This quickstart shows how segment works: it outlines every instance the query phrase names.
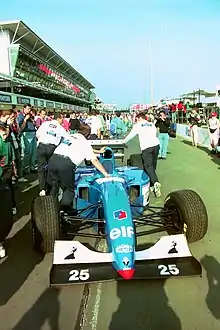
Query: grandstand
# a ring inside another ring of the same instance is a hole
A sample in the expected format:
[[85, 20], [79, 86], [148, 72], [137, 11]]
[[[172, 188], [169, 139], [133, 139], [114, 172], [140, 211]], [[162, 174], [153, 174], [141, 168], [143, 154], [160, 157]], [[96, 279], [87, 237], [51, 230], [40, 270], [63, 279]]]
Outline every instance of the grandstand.
[[9, 22], [0, 22], [0, 47], [1, 51], [0, 56], [0, 109], [3, 109], [11, 104], [20, 105], [26, 103], [30, 103], [36, 107], [54, 108], [56, 110], [64, 109], [67, 110], [81, 110], [90, 106], [94, 101], [94, 86], [84, 77], [61, 57], [26, 25], [21, 21], [13, 21]]

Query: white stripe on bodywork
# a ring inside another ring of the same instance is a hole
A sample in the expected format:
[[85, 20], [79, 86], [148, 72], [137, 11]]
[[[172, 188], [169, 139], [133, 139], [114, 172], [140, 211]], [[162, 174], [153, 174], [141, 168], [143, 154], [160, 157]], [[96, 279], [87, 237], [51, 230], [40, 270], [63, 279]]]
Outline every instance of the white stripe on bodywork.
[[[55, 244], [54, 251], [53, 264], [68, 264], [89, 263], [112, 262], [113, 260], [112, 253], [107, 253], [92, 251], [79, 242], [77, 241], [56, 241]], [[140, 251], [135, 252], [135, 260], [144, 260], [167, 259], [175, 257], [187, 257], [191, 255], [186, 238], [184, 234], [180, 234], [178, 235], [164, 236], [160, 238], [158, 242], [153, 246], [148, 249]], [[73, 248], [76, 249], [75, 255], [75, 259], [69, 259], [65, 260], [65, 258], [72, 252]], [[175, 254], [168, 252], [172, 249], [174, 245], [177, 251]]]

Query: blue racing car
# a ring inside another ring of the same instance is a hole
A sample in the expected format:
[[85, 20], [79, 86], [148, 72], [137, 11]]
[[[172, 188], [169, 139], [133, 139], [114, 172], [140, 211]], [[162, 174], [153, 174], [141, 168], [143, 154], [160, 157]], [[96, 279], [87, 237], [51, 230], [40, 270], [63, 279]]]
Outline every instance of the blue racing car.
[[[37, 197], [34, 201], [32, 207], [32, 215], [33, 237], [35, 248], [40, 249], [43, 253], [54, 252], [52, 268], [50, 274], [50, 285], [57, 285], [114, 280], [140, 279], [177, 276], [201, 275], [201, 265], [191, 254], [187, 244], [201, 239], [206, 233], [208, 225], [208, 215], [203, 201], [195, 191], [189, 190], [180, 190], [172, 192], [167, 196], [163, 207], [153, 207], [149, 205], [150, 179], [141, 168], [135, 165], [140, 164], [140, 156], [131, 157], [130, 166], [116, 167], [114, 153], [111, 148], [106, 148], [104, 154], [100, 155], [100, 161], [111, 176], [104, 179], [101, 174], [92, 167], [79, 167], [76, 172], [75, 198], [73, 202], [73, 211], [66, 213], [59, 211], [57, 201], [50, 196]], [[137, 237], [161, 231], [165, 231], [169, 234], [161, 237], [157, 243], [147, 249], [138, 252]], [[92, 237], [102, 241], [103, 245], [103, 251], [99, 252], [95, 249], [81, 243], [77, 240], [72, 240], [76, 236]]]

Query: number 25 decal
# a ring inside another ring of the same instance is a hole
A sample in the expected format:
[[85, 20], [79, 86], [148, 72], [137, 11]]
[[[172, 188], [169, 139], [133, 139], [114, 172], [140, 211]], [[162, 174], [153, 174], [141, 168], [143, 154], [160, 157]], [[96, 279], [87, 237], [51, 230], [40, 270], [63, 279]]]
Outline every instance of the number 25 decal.
[[174, 264], [170, 264], [172, 265], [158, 265], [158, 268], [160, 272], [160, 275], [165, 276], [173, 275], [177, 275], [179, 274], [179, 270], [178, 267]]
[[89, 279], [90, 277], [89, 269], [84, 269], [80, 270], [71, 270], [69, 273], [70, 277], [69, 275], [69, 281], [85, 281]]

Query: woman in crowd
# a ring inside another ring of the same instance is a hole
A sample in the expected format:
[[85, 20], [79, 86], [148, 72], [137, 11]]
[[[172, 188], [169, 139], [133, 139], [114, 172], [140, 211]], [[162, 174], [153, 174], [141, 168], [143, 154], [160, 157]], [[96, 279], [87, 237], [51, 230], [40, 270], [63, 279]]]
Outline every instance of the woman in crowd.
[[40, 127], [42, 123], [46, 121], [46, 110], [44, 109], [42, 109], [39, 114], [39, 115], [35, 117], [35, 126], [37, 130], [39, 127]]
[[212, 112], [208, 121], [209, 134], [210, 138], [211, 151], [212, 153], [216, 153], [217, 145], [218, 147], [219, 135], [219, 128], [220, 126], [218, 117], [217, 119], [217, 114], [216, 112]]
[[199, 137], [198, 136], [198, 128], [201, 124], [201, 120], [200, 116], [195, 108], [194, 108], [191, 113], [189, 118], [190, 128], [190, 132], [192, 140], [192, 145], [196, 147], [198, 146]]

